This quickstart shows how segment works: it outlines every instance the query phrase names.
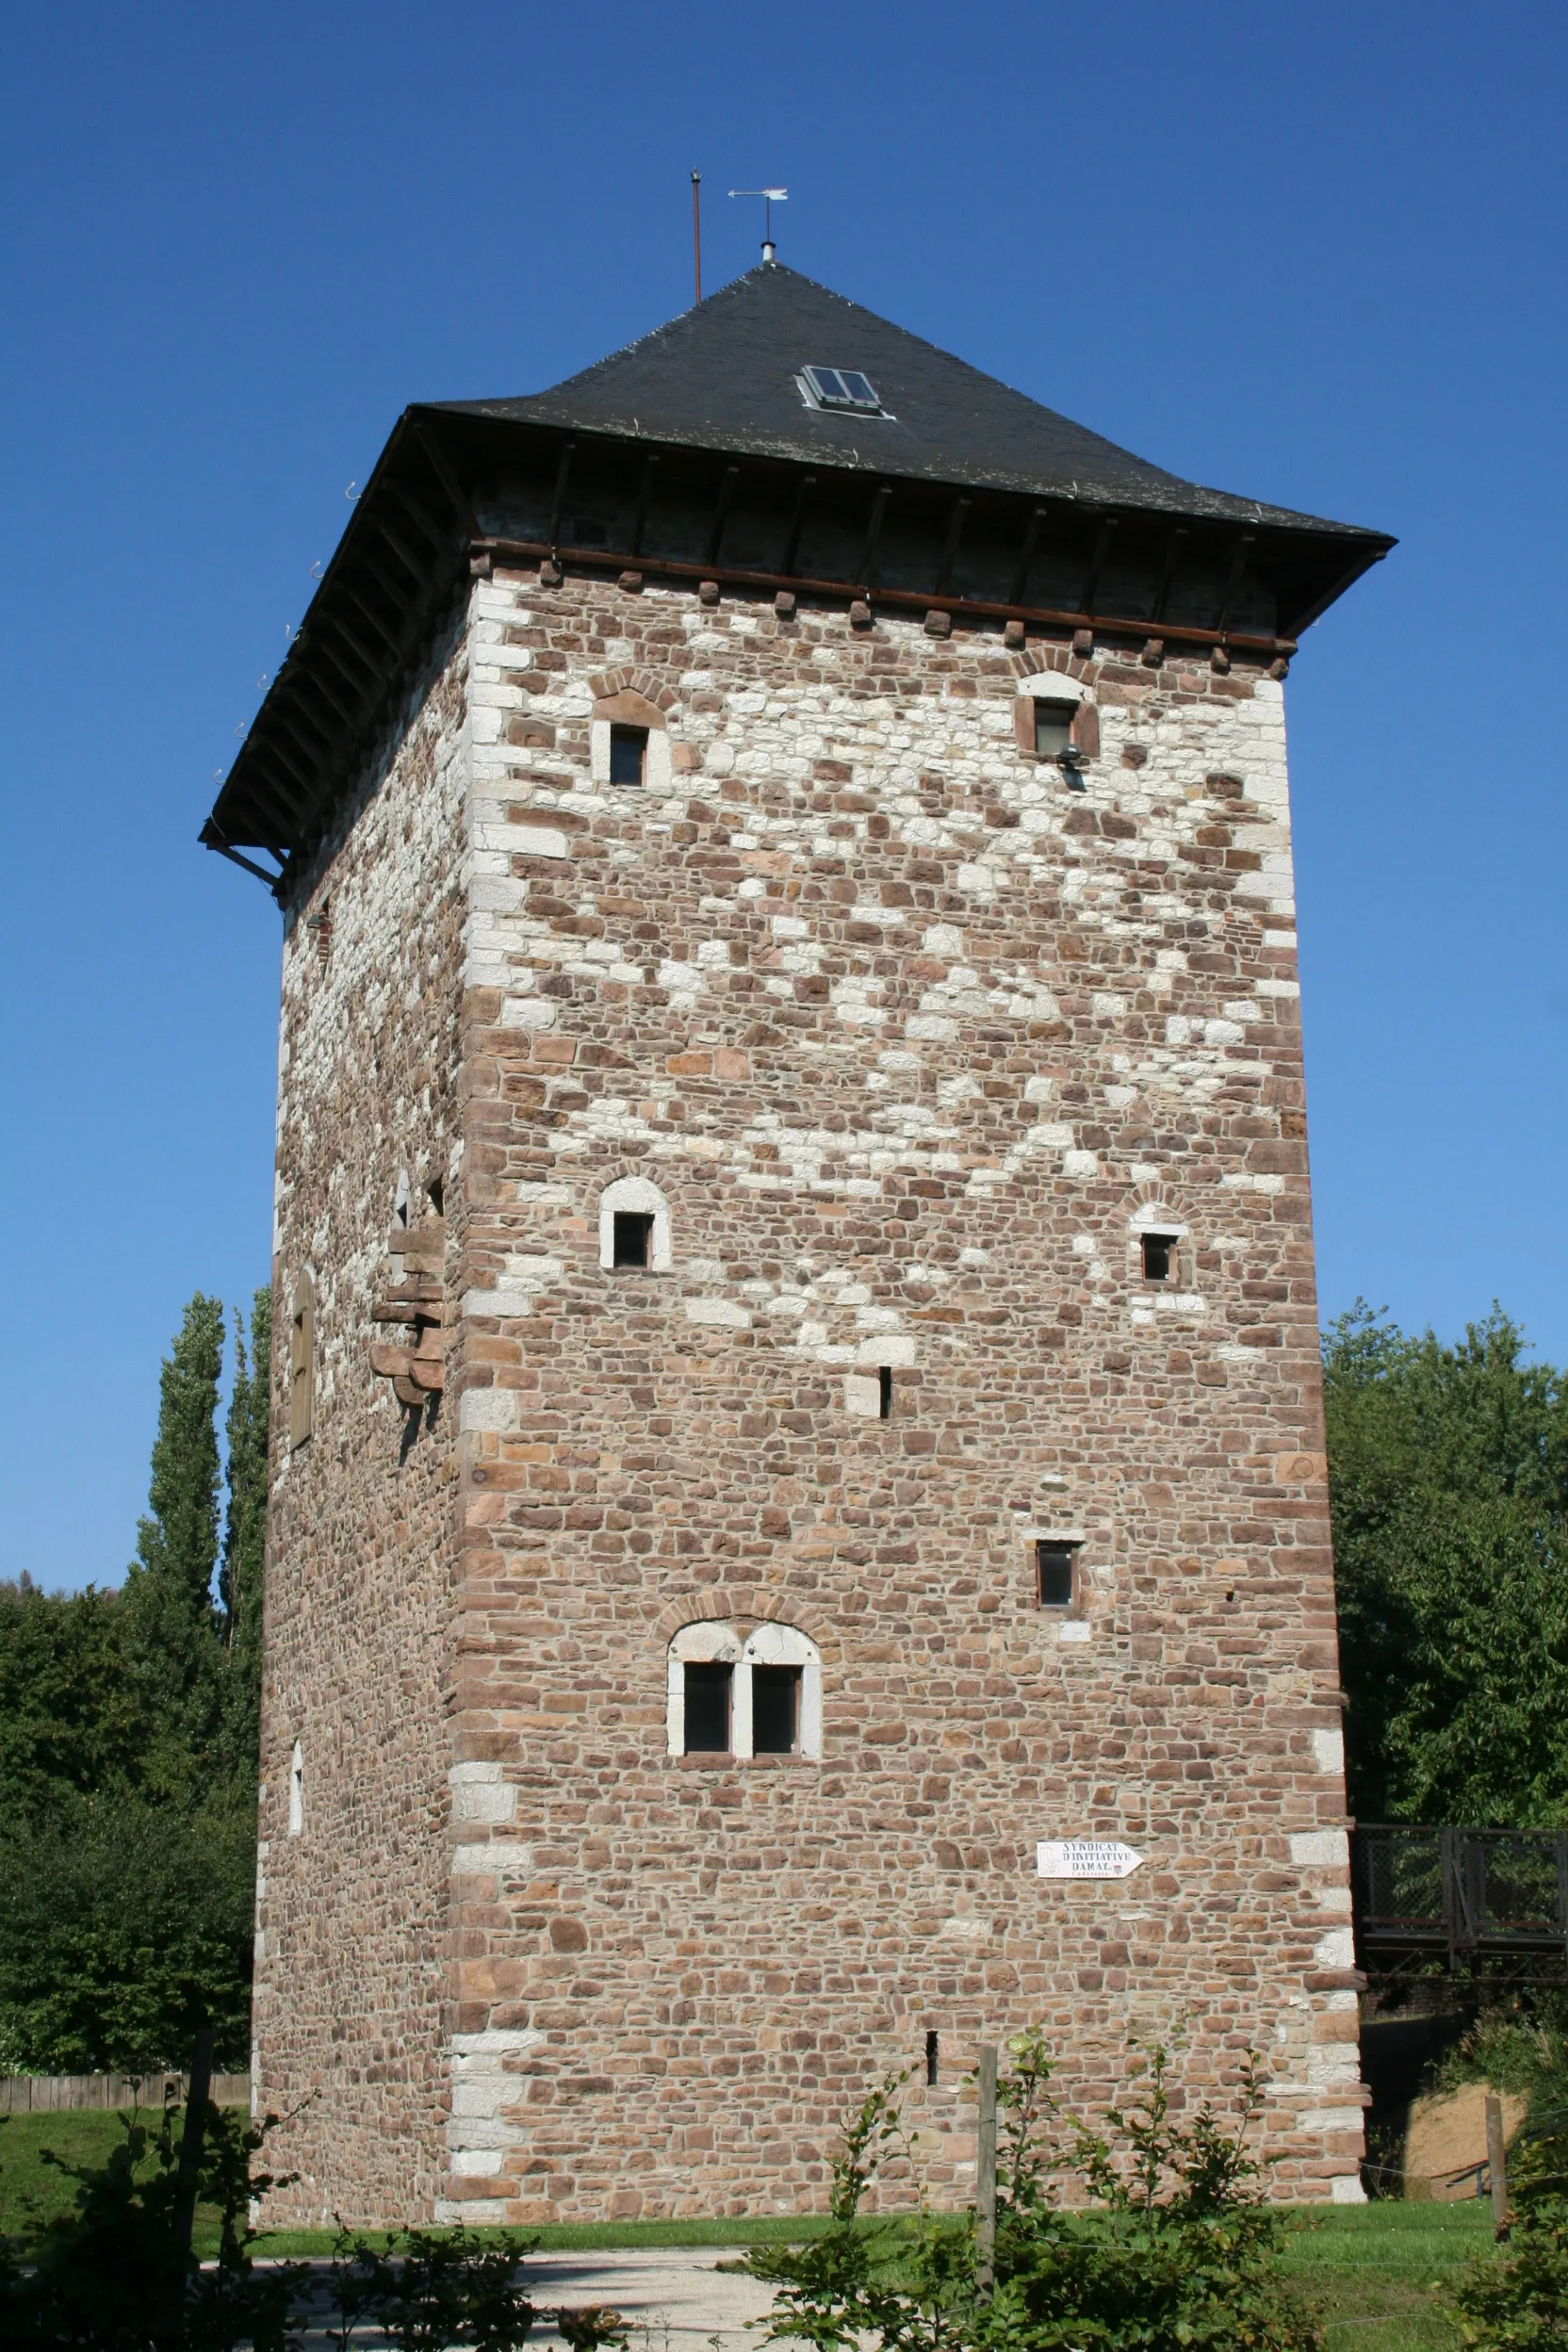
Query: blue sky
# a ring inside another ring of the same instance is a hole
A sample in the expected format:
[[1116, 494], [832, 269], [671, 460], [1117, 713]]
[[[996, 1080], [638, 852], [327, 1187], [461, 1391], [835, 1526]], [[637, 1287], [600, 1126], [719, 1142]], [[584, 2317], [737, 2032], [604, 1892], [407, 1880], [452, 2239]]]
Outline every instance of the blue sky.
[[536, 389], [634, 337], [691, 300], [689, 170], [703, 170], [709, 289], [755, 261], [760, 224], [727, 188], [781, 182], [780, 257], [1159, 463], [1197, 480], [1398, 533], [1397, 552], [1308, 636], [1288, 684], [1319, 1266], [1326, 1314], [1362, 1295], [1449, 1335], [1498, 1297], [1550, 1359], [1568, 1360], [1564, 749], [1564, 119], [1568, 18], [1560, 7], [1318, 6], [1312, 9], [889, 6], [337, 5], [102, 6], [13, 14], [0, 85], [0, 662], [4, 668], [4, 1188], [11, 1315], [0, 1359], [0, 1572], [66, 1585], [120, 1580], [144, 1502], [159, 1359], [193, 1289], [239, 1300], [267, 1277], [279, 917], [261, 888], [195, 845], [211, 793], [381, 444], [408, 400]]

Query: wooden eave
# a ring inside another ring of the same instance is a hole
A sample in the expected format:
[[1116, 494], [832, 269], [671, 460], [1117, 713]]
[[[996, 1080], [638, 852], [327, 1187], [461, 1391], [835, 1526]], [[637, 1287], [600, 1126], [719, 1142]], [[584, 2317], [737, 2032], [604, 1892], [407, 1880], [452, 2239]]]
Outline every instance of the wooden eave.
[[[353, 790], [461, 585], [493, 563], [552, 561], [575, 571], [685, 583], [707, 580], [746, 596], [789, 592], [808, 605], [869, 600], [874, 610], [910, 613], [939, 608], [957, 622], [1021, 622], [1052, 634], [1090, 628], [1098, 638], [1216, 647], [1262, 663], [1293, 654], [1302, 630], [1396, 544], [1384, 534], [1317, 525], [1250, 524], [892, 476], [878, 482], [827, 464], [743, 457], [694, 444], [648, 444], [634, 437], [411, 407], [395, 427], [200, 837], [262, 878], [286, 905], [293, 874], [325, 838], [339, 802]], [[832, 575], [726, 561], [725, 539], [732, 511], [748, 497], [777, 515], [779, 560], [798, 554], [803, 506], [820, 500], [847, 519], [863, 516], [858, 563]], [[1083, 595], [1055, 605], [954, 593], [955, 560], [984, 532], [1019, 548], [1008, 585], [1025, 584], [1037, 545], [1081, 548]], [[575, 546], [563, 531], [567, 478], [594, 480], [625, 478], [625, 546]], [[661, 504], [675, 497], [690, 522], [707, 518], [701, 552], [662, 550], [647, 491], [655, 457]], [[1230, 627], [1226, 609], [1245, 573], [1267, 582], [1279, 611], [1276, 634], [1249, 633]], [[541, 527], [531, 535], [485, 531], [476, 519], [525, 479], [535, 482]], [[1227, 583], [1207, 622], [1164, 618], [1172, 590], [1195, 567]], [[1119, 609], [1100, 589], [1106, 547], [1114, 545], [1125, 580], [1130, 550], [1148, 591], [1143, 610]], [[889, 506], [904, 522], [902, 578], [877, 553]], [[274, 860], [270, 874], [243, 853], [253, 849]]]

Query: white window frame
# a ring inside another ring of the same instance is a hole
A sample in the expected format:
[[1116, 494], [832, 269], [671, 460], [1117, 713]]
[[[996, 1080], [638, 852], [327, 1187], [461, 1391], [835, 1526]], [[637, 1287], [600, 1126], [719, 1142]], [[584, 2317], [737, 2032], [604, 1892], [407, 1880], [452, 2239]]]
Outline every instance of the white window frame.
[[289, 1774], [288, 1821], [287, 1834], [291, 1838], [302, 1836], [303, 1827], [303, 1781], [304, 1773], [302, 1743], [298, 1738], [292, 1746]]
[[614, 1219], [617, 1212], [652, 1216], [652, 1227], [647, 1272], [669, 1272], [672, 1263], [670, 1210], [664, 1195], [650, 1180], [643, 1177], [627, 1177], [613, 1181], [601, 1194], [599, 1203], [599, 1259], [601, 1270], [614, 1271]]
[[590, 763], [592, 782], [609, 788], [611, 768], [611, 736], [612, 725], [642, 729], [646, 735], [643, 783], [641, 787], [620, 787], [616, 790], [668, 791], [672, 780], [669, 735], [662, 722], [659, 726], [639, 719], [590, 720]]
[[822, 1749], [823, 1687], [821, 1652], [800, 1629], [769, 1620], [758, 1625], [743, 1638], [734, 1625], [725, 1621], [699, 1621], [680, 1628], [669, 1643], [667, 1665], [667, 1748], [672, 1757], [685, 1755], [684, 1669], [690, 1663], [728, 1663], [731, 1667], [731, 1757], [749, 1760], [754, 1756], [751, 1672], [752, 1665], [792, 1666], [802, 1673], [797, 1752], [803, 1758], [820, 1759]]

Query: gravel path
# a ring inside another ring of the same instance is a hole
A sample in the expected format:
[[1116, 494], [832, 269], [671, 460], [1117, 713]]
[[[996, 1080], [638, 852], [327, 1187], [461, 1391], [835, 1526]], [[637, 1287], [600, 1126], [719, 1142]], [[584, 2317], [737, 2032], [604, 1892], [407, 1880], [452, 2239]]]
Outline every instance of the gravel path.
[[[538, 2317], [529, 2344], [556, 2350], [564, 2343], [552, 2322], [560, 2306], [609, 2305], [620, 2311], [629, 2326], [631, 2352], [761, 2352], [764, 2331], [747, 2325], [770, 2310], [773, 2291], [761, 2282], [717, 2267], [743, 2259], [743, 2247], [539, 2253], [527, 2261], [526, 2277]], [[385, 2341], [376, 2329], [355, 2331], [355, 2352], [370, 2352]], [[318, 2324], [308, 2327], [304, 2342], [313, 2348], [328, 2343]]]

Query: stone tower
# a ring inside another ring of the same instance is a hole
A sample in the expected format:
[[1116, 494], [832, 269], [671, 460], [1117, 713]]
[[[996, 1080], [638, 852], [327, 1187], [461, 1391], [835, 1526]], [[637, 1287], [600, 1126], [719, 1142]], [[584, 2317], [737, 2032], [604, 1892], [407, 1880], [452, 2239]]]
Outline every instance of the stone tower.
[[654, 335], [538, 398], [409, 410], [398, 424], [204, 835], [269, 880], [285, 913], [274, 1259], [277, 1302], [255, 2010], [257, 2096], [285, 2114], [277, 2217], [545, 2219], [821, 2205], [837, 2118], [876, 2075], [907, 2065], [938, 2201], [970, 2195], [973, 2048], [1042, 2021], [1070, 2096], [1103, 2099], [1122, 2081], [1128, 2035], [1186, 2025], [1186, 2079], [1229, 2108], [1247, 2047], [1266, 2057], [1278, 2195], [1358, 2198], [1361, 2103], [1300, 1047], [1282, 679], [1300, 633], [1392, 542], [1180, 482], [782, 267], [762, 266]]

